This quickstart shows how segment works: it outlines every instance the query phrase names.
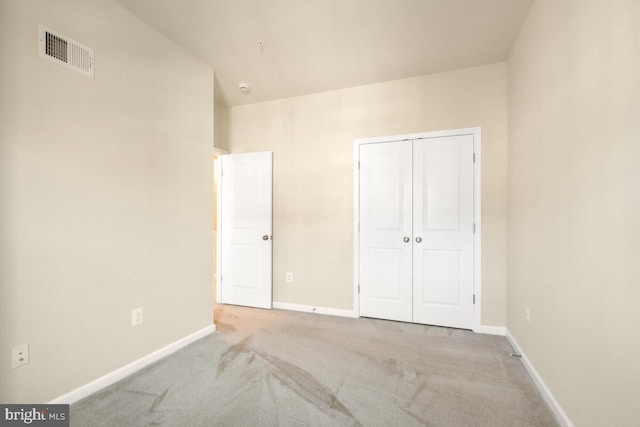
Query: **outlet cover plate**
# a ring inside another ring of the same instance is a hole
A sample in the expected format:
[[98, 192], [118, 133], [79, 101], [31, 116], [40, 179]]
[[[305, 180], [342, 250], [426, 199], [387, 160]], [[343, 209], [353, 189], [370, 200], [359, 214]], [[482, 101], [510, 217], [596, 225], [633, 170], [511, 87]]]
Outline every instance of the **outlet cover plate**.
[[132, 316], [131, 323], [132, 327], [136, 326], [142, 323], [143, 321], [143, 309], [144, 308], [141, 307], [134, 309], [132, 311]]

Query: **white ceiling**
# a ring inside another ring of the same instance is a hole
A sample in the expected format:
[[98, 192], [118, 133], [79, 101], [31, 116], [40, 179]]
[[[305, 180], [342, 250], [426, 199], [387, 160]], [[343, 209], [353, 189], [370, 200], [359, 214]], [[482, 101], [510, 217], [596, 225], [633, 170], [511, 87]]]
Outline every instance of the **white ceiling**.
[[[198, 56], [213, 67], [216, 77], [216, 100], [228, 105], [238, 105], [447, 71], [505, 60], [533, 0], [115, 0], [144, 20]], [[246, 96], [238, 91], [239, 82], [248, 82], [252, 88]], [[262, 50], [257, 44], [258, 40], [264, 42]]]

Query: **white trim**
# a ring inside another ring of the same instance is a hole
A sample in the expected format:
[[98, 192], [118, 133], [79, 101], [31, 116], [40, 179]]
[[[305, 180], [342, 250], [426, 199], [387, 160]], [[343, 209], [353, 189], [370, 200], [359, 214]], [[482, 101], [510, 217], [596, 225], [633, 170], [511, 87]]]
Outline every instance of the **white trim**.
[[356, 316], [359, 317], [359, 247], [359, 219], [360, 215], [359, 208], [360, 193], [359, 172], [359, 148], [360, 144], [359, 140], [355, 140], [353, 146], [353, 153], [354, 165], [353, 169], [354, 197], [354, 201], [353, 246], [353, 283], [354, 287], [353, 294], [353, 311]]
[[359, 216], [359, 147], [363, 144], [397, 141], [401, 140], [435, 138], [448, 136], [473, 135], [473, 150], [475, 155], [474, 172], [474, 222], [476, 227], [474, 237], [474, 292], [475, 296], [474, 315], [472, 329], [477, 332], [484, 328], [481, 324], [481, 308], [482, 304], [481, 293], [481, 234], [482, 230], [481, 211], [481, 127], [476, 127], [426, 132], [389, 136], [357, 139], [353, 140], [354, 176], [354, 227], [353, 244], [354, 298], [353, 305], [355, 314], [359, 317], [359, 294], [358, 290], [359, 280], [359, 232], [358, 228]]
[[574, 427], [574, 425], [546, 384], [531, 362], [521, 348], [509, 330], [507, 328], [506, 333], [506, 337], [516, 353], [521, 354], [521, 359], [525, 367], [544, 399], [550, 407], [556, 419], [562, 427]]
[[475, 297], [474, 312], [474, 328], [482, 328], [481, 311], [482, 311], [481, 260], [482, 225], [481, 210], [482, 205], [481, 200], [482, 189], [481, 182], [481, 166], [482, 162], [481, 137], [481, 128], [477, 127], [463, 130], [473, 134], [474, 167], [474, 222], [475, 226], [474, 243], [474, 293]]
[[481, 325], [481, 326], [473, 330], [474, 332], [484, 334], [501, 336], [505, 336], [506, 334], [506, 327]]
[[56, 398], [48, 402], [50, 404], [72, 404], [99, 391], [104, 388], [115, 383], [120, 380], [169, 355], [202, 338], [216, 331], [216, 324], [212, 324], [176, 341], [149, 354], [90, 382]]
[[278, 309], [320, 314], [352, 318], [357, 318], [359, 317], [354, 311], [348, 310], [324, 307], [317, 307], [305, 305], [295, 304], [280, 302], [273, 302], [272, 306], [274, 309]]
[[469, 128], [452, 129], [444, 130], [423, 132], [379, 137], [363, 138], [355, 139], [353, 144], [358, 145], [365, 143], [372, 143], [389, 142], [401, 140], [414, 139], [437, 138], [449, 136], [455, 136], [473, 134], [479, 133], [481, 129], [480, 127], [471, 127]]
[[221, 205], [221, 171], [222, 165], [221, 156], [228, 154], [228, 151], [217, 148], [214, 145], [213, 152], [218, 160], [218, 167], [216, 171], [214, 171], [217, 184], [216, 195], [216, 222], [214, 225], [214, 231], [216, 238], [216, 273], [214, 276], [214, 285], [216, 288], [216, 296], [215, 301], [220, 304], [221, 286], [219, 272], [221, 268], [221, 233], [219, 227], [221, 223], [220, 219], [222, 214]]
[[221, 223], [222, 207], [222, 155], [226, 154], [225, 151], [214, 148], [216, 154], [218, 165], [217, 169], [214, 170], [215, 175], [215, 180], [217, 184], [216, 193], [216, 222], [214, 225], [214, 231], [216, 239], [216, 257], [215, 261], [216, 265], [215, 284], [216, 289], [215, 300], [217, 303], [221, 303], [221, 277], [222, 259], [221, 249], [222, 233], [220, 227]]

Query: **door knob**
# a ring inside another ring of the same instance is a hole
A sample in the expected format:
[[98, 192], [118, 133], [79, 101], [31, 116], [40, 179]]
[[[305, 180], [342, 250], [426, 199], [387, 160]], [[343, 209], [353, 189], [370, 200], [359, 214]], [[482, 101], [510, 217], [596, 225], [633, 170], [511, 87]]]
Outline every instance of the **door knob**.
[[416, 241], [417, 243], [421, 243], [422, 239], [421, 237], [416, 237]]
[[409, 242], [410, 240], [410, 238], [408, 237], [404, 237], [403, 240], [405, 243]]
[[270, 236], [268, 235], [263, 235], [262, 238], [262, 240], [269, 240]]

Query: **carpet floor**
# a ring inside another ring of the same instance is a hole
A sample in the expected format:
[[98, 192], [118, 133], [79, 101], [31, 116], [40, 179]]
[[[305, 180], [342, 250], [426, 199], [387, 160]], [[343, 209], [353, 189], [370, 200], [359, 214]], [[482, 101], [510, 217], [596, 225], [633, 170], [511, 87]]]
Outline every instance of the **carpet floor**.
[[468, 331], [364, 318], [354, 319], [276, 310], [262, 310], [218, 304], [215, 312], [217, 332], [200, 340], [107, 388], [71, 406], [71, 426], [371, 426], [487, 426], [530, 427], [557, 426], [552, 414], [518, 358], [509, 356], [512, 350], [505, 337], [478, 334]]

